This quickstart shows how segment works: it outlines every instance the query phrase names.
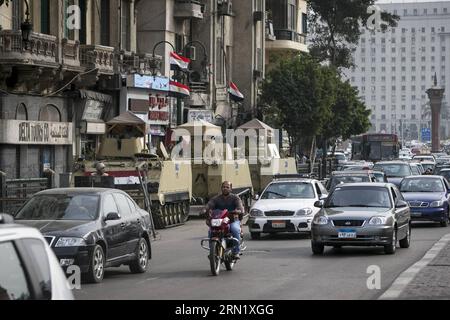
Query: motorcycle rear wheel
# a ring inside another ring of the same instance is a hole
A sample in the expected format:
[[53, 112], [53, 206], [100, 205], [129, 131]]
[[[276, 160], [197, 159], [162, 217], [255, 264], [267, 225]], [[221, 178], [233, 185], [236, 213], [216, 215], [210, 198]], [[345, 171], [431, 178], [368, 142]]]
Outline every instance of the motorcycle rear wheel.
[[231, 257], [227, 257], [224, 262], [225, 266], [227, 271], [232, 271], [235, 264], [235, 262]]
[[220, 272], [222, 249], [221, 245], [217, 242], [215, 241], [211, 241], [210, 244], [210, 252], [209, 256], [211, 273], [215, 276], [218, 276]]

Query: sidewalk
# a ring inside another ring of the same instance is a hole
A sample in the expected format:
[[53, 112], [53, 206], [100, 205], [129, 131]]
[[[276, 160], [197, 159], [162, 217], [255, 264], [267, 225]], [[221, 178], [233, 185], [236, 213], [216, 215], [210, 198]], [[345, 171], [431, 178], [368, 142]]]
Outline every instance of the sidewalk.
[[379, 299], [420, 300], [450, 300], [450, 234], [447, 234], [432, 247], [421, 260], [416, 263], [404, 272], [395, 280], [393, 284]]

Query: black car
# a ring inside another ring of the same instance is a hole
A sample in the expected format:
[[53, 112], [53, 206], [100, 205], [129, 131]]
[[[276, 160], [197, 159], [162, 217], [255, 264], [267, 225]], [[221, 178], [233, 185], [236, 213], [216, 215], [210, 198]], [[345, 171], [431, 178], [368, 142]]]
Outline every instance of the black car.
[[150, 234], [151, 222], [149, 213], [141, 209], [125, 192], [114, 189], [75, 188], [69, 189], [53, 189], [37, 193], [20, 209], [15, 218], [18, 223], [30, 226], [39, 229], [55, 253], [62, 267], [66, 268], [72, 265], [76, 265], [80, 268], [83, 275], [89, 282], [102, 282], [105, 267], [115, 267], [128, 264], [132, 273], [142, 273], [146, 271], [151, 254]]
[[376, 178], [370, 170], [364, 171], [338, 171], [332, 172], [331, 176], [326, 185], [326, 189], [331, 192], [337, 185], [345, 183], [351, 183], [372, 182], [376, 182]]

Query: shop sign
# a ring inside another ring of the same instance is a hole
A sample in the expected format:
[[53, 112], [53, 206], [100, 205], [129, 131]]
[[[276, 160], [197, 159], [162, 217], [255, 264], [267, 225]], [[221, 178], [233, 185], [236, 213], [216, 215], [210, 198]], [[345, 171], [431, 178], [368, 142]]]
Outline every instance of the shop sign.
[[202, 120], [212, 123], [213, 121], [213, 112], [209, 110], [194, 110], [190, 109], [188, 113], [188, 122], [192, 122]]
[[90, 99], [87, 99], [85, 103], [84, 114], [83, 112], [82, 120], [97, 120], [101, 119], [101, 117], [103, 110], [104, 105], [102, 102]]
[[162, 91], [169, 91], [169, 78], [164, 77], [152, 76], [141, 76], [136, 74], [135, 76], [134, 74], [134, 87], [138, 88], [142, 88], [155, 90]]
[[72, 123], [35, 121], [9, 120], [0, 120], [0, 143], [9, 144], [38, 145], [69, 145], [73, 143], [72, 132]]
[[168, 107], [169, 103], [169, 98], [164, 96], [154, 95], [149, 95], [149, 105], [152, 109], [157, 107], [160, 109], [167, 107]]
[[149, 114], [149, 120], [154, 121], [168, 121], [169, 119], [169, 114], [168, 112], [154, 111], [150, 111]]

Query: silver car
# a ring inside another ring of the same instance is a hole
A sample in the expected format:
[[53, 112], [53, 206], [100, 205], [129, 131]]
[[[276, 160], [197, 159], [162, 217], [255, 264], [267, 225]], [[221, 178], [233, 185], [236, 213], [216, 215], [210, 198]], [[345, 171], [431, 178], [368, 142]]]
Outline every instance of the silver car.
[[411, 228], [411, 218], [409, 206], [395, 185], [388, 183], [357, 183], [353, 184], [343, 184], [336, 187], [326, 201], [319, 201], [314, 204], [322, 209], [314, 216], [311, 230], [312, 236], [311, 245], [314, 254], [323, 254], [325, 246], [333, 246], [337, 248], [344, 246], [383, 246], [386, 254], [391, 254], [395, 253], [398, 239], [401, 248], [408, 248], [410, 244]]

